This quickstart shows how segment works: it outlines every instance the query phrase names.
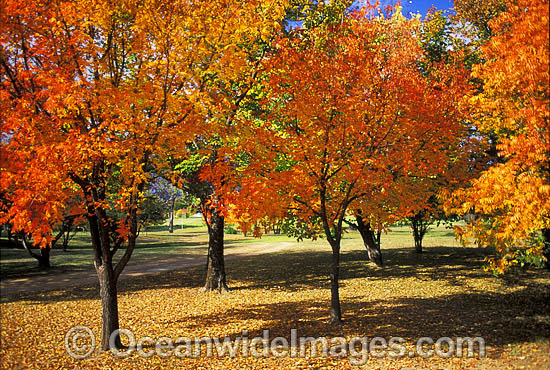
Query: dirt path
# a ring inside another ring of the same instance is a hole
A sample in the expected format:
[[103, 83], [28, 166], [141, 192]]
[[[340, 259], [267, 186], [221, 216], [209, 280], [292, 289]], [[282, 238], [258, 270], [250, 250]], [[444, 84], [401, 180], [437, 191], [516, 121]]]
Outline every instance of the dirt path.
[[[93, 267], [86, 270], [70, 272], [52, 272], [41, 275], [36, 275], [27, 277], [4, 279], [0, 280], [0, 296], [4, 297], [27, 293], [42, 292], [69, 288], [75, 285], [89, 285], [97, 282], [97, 276]], [[132, 259], [128, 264], [120, 276], [122, 280], [169, 271], [180, 270], [190, 267], [200, 265], [205, 263], [205, 256], [193, 254], [182, 254], [181, 256], [164, 259], [156, 259], [148, 262], [136, 264], [132, 264]], [[225, 257], [226, 261], [235, 258], [252, 256], [278, 252], [295, 244], [291, 242], [282, 242], [280, 243], [254, 243], [246, 248], [238, 248], [233, 251], [226, 253]]]

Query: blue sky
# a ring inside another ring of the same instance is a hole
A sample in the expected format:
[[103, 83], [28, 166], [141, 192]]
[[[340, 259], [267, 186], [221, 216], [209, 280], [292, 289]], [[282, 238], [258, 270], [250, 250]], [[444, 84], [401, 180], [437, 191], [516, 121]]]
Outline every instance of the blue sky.
[[[424, 18], [428, 9], [433, 5], [440, 10], [450, 10], [453, 6], [453, 0], [401, 0], [402, 11], [403, 15], [407, 16], [411, 13], [420, 13]], [[375, 3], [377, 0], [354, 0], [351, 7], [359, 7], [363, 4], [371, 3]], [[394, 5], [400, 0], [378, 0], [380, 7], [383, 8], [389, 5]], [[291, 29], [297, 27], [302, 23], [295, 21], [289, 21], [288, 24]], [[323, 0], [328, 1], [330, 0]]]
[[[419, 13], [425, 16], [428, 9], [433, 5], [438, 9], [443, 10], [447, 10], [453, 8], [453, 0], [402, 0], [401, 4], [403, 8], [403, 14], [406, 15], [410, 12], [415, 13]], [[397, 3], [397, 0], [379, 0], [381, 7], [388, 5], [393, 5]], [[363, 2], [367, 1], [357, 0], [354, 3], [354, 5], [359, 5]], [[371, 2], [375, 2], [375, 0], [371, 0]]]
[[420, 12], [424, 16], [429, 8], [433, 5], [438, 9], [443, 10], [447, 10], [453, 7], [453, 0], [403, 0], [402, 3], [403, 9], [403, 13], [413, 12], [416, 13]]

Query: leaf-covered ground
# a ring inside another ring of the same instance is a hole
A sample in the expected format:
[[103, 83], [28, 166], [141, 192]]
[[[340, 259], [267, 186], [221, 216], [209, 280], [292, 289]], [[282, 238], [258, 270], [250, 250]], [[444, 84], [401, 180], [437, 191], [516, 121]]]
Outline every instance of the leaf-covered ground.
[[[357, 238], [350, 238], [343, 244], [341, 298], [345, 318], [342, 326], [332, 327], [327, 324], [330, 295], [327, 274], [330, 262], [329, 246], [321, 242], [305, 242], [290, 250], [266, 255], [235, 258], [227, 262], [228, 279], [233, 290], [230, 294], [200, 293], [204, 275], [203, 266], [121, 281], [119, 302], [120, 326], [131, 330], [138, 337], [237, 337], [246, 329], [250, 338], [262, 335], [262, 330], [269, 329], [271, 338], [281, 336], [289, 339], [291, 328], [297, 329], [299, 336], [360, 337], [404, 337], [410, 350], [419, 337], [483, 337], [487, 346], [486, 358], [436, 358], [405, 357], [397, 359], [369, 357], [364, 368], [399, 369], [413, 368], [446, 369], [474, 368], [481, 369], [550, 368], [550, 273], [543, 271], [530, 271], [508, 279], [497, 279], [481, 270], [484, 252], [478, 249], [435, 245], [433, 237], [424, 255], [416, 255], [410, 247], [391, 243], [384, 247], [385, 268], [378, 268], [365, 261], [365, 254]], [[77, 288], [31, 295], [7, 297], [1, 307], [1, 367], [7, 369], [30, 368], [133, 368], [246, 369], [289, 368], [300, 369], [353, 368], [349, 358], [236, 358], [163, 358], [156, 356], [146, 359], [133, 355], [126, 359], [117, 359], [109, 353], [95, 352], [86, 360], [75, 360], [66, 353], [63, 341], [66, 331], [77, 324], [90, 327], [98, 339], [100, 335], [100, 305], [96, 286], [82, 286]]]

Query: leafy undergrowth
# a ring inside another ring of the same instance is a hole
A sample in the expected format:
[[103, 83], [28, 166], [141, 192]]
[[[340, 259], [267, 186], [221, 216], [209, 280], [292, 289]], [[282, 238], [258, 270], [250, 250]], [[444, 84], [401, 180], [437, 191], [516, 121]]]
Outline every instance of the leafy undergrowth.
[[[349, 246], [343, 251], [341, 293], [344, 322], [340, 327], [327, 325], [330, 296], [327, 274], [330, 263], [329, 248], [317, 246], [289, 252], [235, 259], [227, 262], [229, 283], [233, 289], [230, 294], [200, 293], [204, 271], [200, 267], [121, 281], [119, 301], [120, 327], [130, 329], [137, 338], [144, 337], [238, 337], [247, 329], [249, 338], [262, 335], [264, 329], [270, 329], [270, 339], [280, 336], [290, 339], [292, 329], [296, 329], [299, 336], [404, 338], [409, 351], [420, 337], [483, 337], [487, 346], [485, 358], [444, 358], [432, 357], [374, 358], [370, 354], [364, 367], [387, 369], [421, 368], [436, 369], [474, 368], [481, 369], [550, 368], [550, 275], [544, 271], [531, 271], [507, 280], [497, 279], [482, 270], [483, 252], [474, 248], [428, 247], [423, 255], [415, 255], [410, 249], [394, 248], [384, 251], [386, 267], [379, 268], [367, 263], [363, 251]], [[100, 305], [96, 286], [79, 288], [25, 297], [13, 297], [10, 302], [2, 304], [1, 366], [6, 369], [29, 368], [128, 368], [251, 369], [286, 368], [303, 369], [354, 368], [349, 358], [278, 358], [230, 357], [198, 358], [159, 357], [141, 358], [135, 354], [121, 360], [108, 353], [95, 352], [86, 360], [74, 360], [65, 351], [64, 336], [68, 329], [76, 325], [91, 327], [96, 337], [100, 337]]]

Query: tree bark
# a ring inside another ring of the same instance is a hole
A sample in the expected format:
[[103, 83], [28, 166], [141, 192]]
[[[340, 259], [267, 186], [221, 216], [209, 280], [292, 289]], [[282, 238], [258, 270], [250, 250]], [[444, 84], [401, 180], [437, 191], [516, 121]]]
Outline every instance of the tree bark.
[[[119, 328], [117, 293], [117, 279], [118, 277], [112, 264], [112, 257], [116, 251], [111, 250], [109, 230], [106, 226], [106, 214], [100, 210], [95, 210], [89, 205], [90, 213], [88, 218], [92, 240], [92, 244], [94, 248], [95, 260], [94, 264], [98, 278], [100, 290], [100, 297], [102, 309], [102, 319], [101, 350], [106, 351], [110, 349], [110, 345], [109, 340], [112, 333]], [[116, 338], [114, 344], [116, 348], [122, 348], [120, 338]]]
[[66, 219], [63, 224], [62, 227], [64, 232], [63, 237], [63, 251], [66, 252], [68, 247], [69, 242], [71, 238], [71, 233], [73, 229], [74, 223], [74, 218], [70, 217], [70, 218]]
[[68, 252], [67, 251], [69, 243], [70, 235], [70, 230], [67, 230], [66, 233], [63, 238], [63, 242], [62, 247], [64, 252]]
[[340, 244], [336, 241], [333, 243], [331, 243], [332, 251], [332, 258], [330, 278], [331, 286], [331, 297], [330, 320], [330, 324], [338, 324], [342, 322], [342, 316], [339, 295], [339, 273], [340, 251]]
[[36, 259], [38, 259], [39, 267], [42, 269], [48, 269], [51, 267], [50, 260], [50, 250], [51, 250], [50, 246], [44, 248], [40, 248], [40, 256]]
[[413, 226], [414, 245], [416, 253], [422, 253], [422, 242], [423, 238], [420, 234], [417, 228], [418, 227]]
[[227, 287], [224, 260], [224, 217], [215, 209], [210, 209], [211, 216], [207, 223], [208, 227], [209, 240], [207, 260], [207, 271], [205, 284], [203, 290], [208, 291], [218, 290], [220, 292], [228, 292], [231, 290]]
[[60, 236], [56, 237], [51, 243], [45, 247], [40, 247], [40, 254], [34, 253], [30, 248], [25, 235], [22, 235], [21, 239], [23, 246], [27, 251], [30, 255], [38, 261], [38, 265], [40, 269], [47, 269], [51, 268], [50, 259], [50, 252], [52, 247], [56, 243]]
[[[111, 344], [109, 340], [112, 333], [119, 328], [119, 319], [117, 295], [117, 283], [119, 277], [130, 258], [134, 248], [137, 232], [137, 221], [136, 212], [134, 208], [130, 217], [130, 233], [124, 255], [121, 258], [115, 267], [112, 262], [112, 258], [122, 241], [112, 249], [110, 248], [108, 230], [104, 227], [98, 227], [97, 217], [89, 217], [92, 240], [94, 247], [96, 272], [98, 277], [100, 289], [100, 297], [102, 308], [102, 321], [101, 350], [107, 351], [111, 348]], [[120, 337], [116, 337], [113, 343], [116, 348], [122, 348]]]
[[169, 218], [169, 233], [173, 233], [174, 231], [174, 216], [175, 202], [176, 198], [174, 197], [171, 202], [171, 206]]
[[[331, 246], [332, 252], [331, 273], [330, 271], [331, 294], [330, 324], [340, 324], [342, 321], [342, 313], [340, 304], [339, 291], [340, 248], [343, 228], [343, 222], [349, 201], [343, 204], [339, 213], [336, 223], [332, 225], [329, 221], [326, 204], [326, 185], [323, 181], [319, 194], [320, 198], [320, 212], [318, 213], [321, 219], [327, 240]], [[351, 186], [348, 190], [346, 195], [348, 196], [353, 186]]]
[[423, 252], [422, 248], [422, 244], [423, 238], [428, 228], [428, 222], [422, 219], [422, 214], [419, 213], [410, 218], [413, 233], [414, 243], [416, 253], [421, 253]]
[[545, 265], [546, 269], [550, 270], [550, 228], [546, 228], [542, 230], [542, 233], [544, 240], [545, 245], [543, 250], [543, 254], [546, 259]]
[[372, 228], [371, 229], [370, 223], [365, 223], [363, 219], [360, 215], [356, 215], [357, 227], [360, 233], [364, 243], [369, 259], [374, 262], [377, 266], [382, 267], [383, 265], [383, 260], [380, 248], [380, 233], [376, 234]]
[[[112, 333], [119, 328], [118, 303], [117, 300], [117, 279], [115, 275], [111, 264], [105, 263], [98, 267], [97, 272], [100, 288], [100, 296], [102, 308], [102, 330], [101, 349], [107, 351], [110, 347], [109, 340]], [[114, 343], [117, 349], [122, 347], [120, 337], [116, 337]]]
[[[137, 207], [131, 208], [128, 218], [129, 233], [126, 248], [123, 255], [115, 266], [111, 260], [124, 241], [120, 237], [116, 239], [113, 246], [111, 231], [108, 225], [108, 218], [104, 209], [94, 209], [92, 205], [88, 205], [89, 214], [88, 218], [92, 243], [94, 251], [94, 264], [99, 281], [100, 291], [100, 297], [102, 308], [102, 325], [101, 344], [100, 348], [105, 351], [110, 349], [111, 345], [109, 340], [112, 333], [119, 328], [119, 320], [117, 296], [117, 282], [119, 277], [130, 258], [135, 247], [135, 243], [137, 236]], [[113, 345], [117, 348], [123, 348], [119, 336], [114, 341]]]
[[[101, 350], [105, 351], [111, 348], [110, 339], [111, 334], [119, 328], [117, 293], [117, 281], [132, 255], [136, 242], [138, 227], [138, 218], [137, 218], [139, 195], [144, 189], [145, 183], [141, 182], [137, 185], [126, 209], [127, 213], [125, 217], [118, 220], [128, 227], [127, 242], [123, 255], [117, 263], [113, 266], [113, 257], [126, 241], [115, 229], [116, 222], [108, 216], [107, 211], [102, 205], [107, 200], [106, 182], [101, 174], [106, 174], [105, 163], [100, 161], [94, 164], [91, 178], [82, 178], [74, 173], [70, 173], [70, 178], [82, 189], [86, 205], [86, 212], [94, 255], [94, 263], [100, 286], [100, 296], [102, 308], [102, 319]], [[117, 348], [122, 348], [120, 337], [116, 336], [113, 346]], [[146, 164], [149, 154], [145, 154], [141, 162], [142, 166]]]

